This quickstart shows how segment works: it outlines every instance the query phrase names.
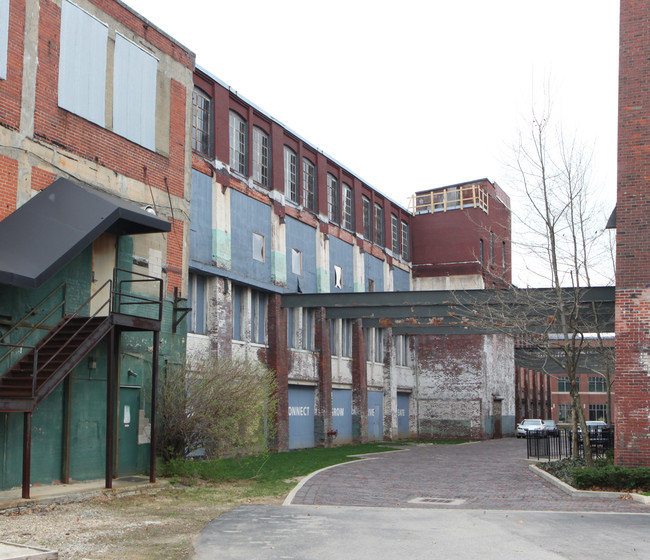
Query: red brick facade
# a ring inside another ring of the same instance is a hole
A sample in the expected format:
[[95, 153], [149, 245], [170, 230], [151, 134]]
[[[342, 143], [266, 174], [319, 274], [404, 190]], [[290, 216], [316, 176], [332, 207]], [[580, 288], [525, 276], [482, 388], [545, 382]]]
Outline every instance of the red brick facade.
[[650, 322], [650, 262], [648, 255], [650, 244], [650, 129], [648, 125], [650, 118], [650, 76], [648, 72], [650, 55], [650, 3], [637, 1], [621, 0], [620, 34], [618, 162], [617, 233], [616, 306], [616, 398], [615, 422], [616, 426], [616, 462], [622, 465], [650, 465], [650, 338], [648, 334]]

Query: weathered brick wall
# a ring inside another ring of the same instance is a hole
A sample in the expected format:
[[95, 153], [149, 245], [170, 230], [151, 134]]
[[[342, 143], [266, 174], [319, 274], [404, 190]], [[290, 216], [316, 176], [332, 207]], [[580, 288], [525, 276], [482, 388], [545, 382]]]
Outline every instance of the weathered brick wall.
[[622, 0], [620, 24], [618, 167], [616, 303], [616, 397], [614, 418], [616, 425], [616, 463], [623, 465], [650, 465], [650, 340], [648, 336], [650, 321], [650, 260], [647, 255], [650, 248], [650, 190], [648, 186], [650, 175], [650, 104], [648, 99], [650, 90], [650, 25], [650, 3]]
[[0, 125], [13, 130], [18, 130], [20, 123], [20, 112], [22, 93], [23, 67], [24, 40], [25, 34], [25, 0], [12, 0], [10, 4], [8, 38], [7, 69], [7, 80], [0, 79]]
[[504, 433], [514, 426], [514, 364], [511, 339], [503, 336], [460, 335], [456, 336], [418, 336], [416, 340], [418, 356], [419, 381], [418, 390], [420, 436], [425, 437], [455, 437], [486, 438], [492, 436], [492, 410], [494, 397], [502, 397], [502, 416], [507, 419], [503, 427]]

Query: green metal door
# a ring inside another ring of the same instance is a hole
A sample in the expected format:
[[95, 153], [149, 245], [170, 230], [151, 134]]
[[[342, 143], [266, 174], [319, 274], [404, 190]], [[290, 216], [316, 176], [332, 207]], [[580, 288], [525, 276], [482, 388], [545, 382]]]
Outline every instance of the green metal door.
[[140, 388], [122, 387], [120, 389], [119, 414], [118, 470], [119, 476], [137, 474], [138, 442], [139, 414], [140, 404]]

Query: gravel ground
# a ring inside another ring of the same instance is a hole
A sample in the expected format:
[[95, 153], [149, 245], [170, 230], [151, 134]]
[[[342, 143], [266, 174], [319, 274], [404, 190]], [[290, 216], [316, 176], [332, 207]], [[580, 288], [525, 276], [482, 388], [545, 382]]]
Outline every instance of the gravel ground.
[[195, 487], [167, 488], [129, 496], [102, 496], [86, 502], [61, 505], [51, 505], [46, 508], [19, 513], [0, 515], [0, 540], [18, 544], [32, 545], [58, 551], [60, 559], [183, 559], [193, 557], [193, 539], [209, 521], [243, 503], [282, 504], [283, 497], [250, 498], [251, 486], [244, 484], [220, 484]]

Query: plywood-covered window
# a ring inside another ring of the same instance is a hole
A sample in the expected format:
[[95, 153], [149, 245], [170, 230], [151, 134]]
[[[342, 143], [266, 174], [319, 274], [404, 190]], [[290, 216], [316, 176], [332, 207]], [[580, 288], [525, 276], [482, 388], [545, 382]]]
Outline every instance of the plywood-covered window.
[[[108, 26], [74, 4], [65, 0], [62, 4], [58, 88], [58, 106], [78, 115], [100, 126], [105, 127], [106, 95], [106, 70], [108, 31]], [[8, 0], [0, 0], [8, 6]], [[6, 21], [5, 17], [0, 17], [0, 21]], [[3, 39], [0, 31], [0, 44]], [[4, 59], [6, 63], [6, 47]]]
[[158, 60], [139, 46], [117, 33], [115, 44], [113, 87], [113, 128], [114, 132], [150, 150], [155, 150], [156, 89]]
[[7, 75], [8, 42], [9, 16], [9, 0], [0, 0], [0, 79], [6, 79]]

